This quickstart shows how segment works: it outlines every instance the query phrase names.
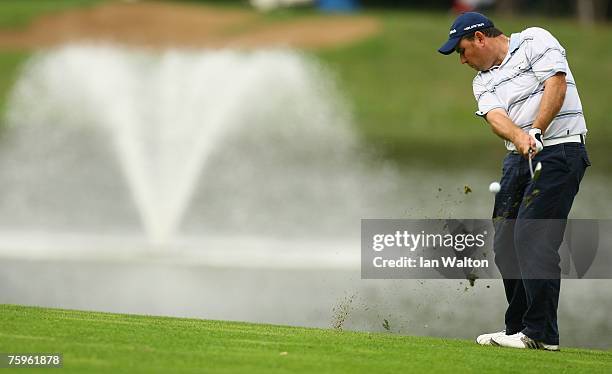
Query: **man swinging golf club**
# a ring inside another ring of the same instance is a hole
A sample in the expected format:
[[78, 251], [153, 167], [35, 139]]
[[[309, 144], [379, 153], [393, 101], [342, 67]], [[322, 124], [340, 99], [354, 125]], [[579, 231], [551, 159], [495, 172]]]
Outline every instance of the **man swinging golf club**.
[[[566, 58], [565, 50], [552, 34], [541, 28], [529, 28], [508, 37], [496, 28], [491, 20], [479, 13], [469, 12], [459, 16], [450, 28], [449, 40], [437, 51], [446, 55], [456, 51], [462, 64], [467, 64], [478, 72], [473, 81], [473, 92], [478, 105], [476, 114], [486, 119], [494, 133], [504, 139], [508, 153], [504, 160], [500, 191], [496, 195], [493, 215], [495, 230], [494, 247], [496, 264], [502, 275], [508, 305], [505, 315], [505, 331], [477, 336], [477, 344], [508, 347], [559, 350], [559, 335], [557, 323], [557, 311], [560, 287], [559, 247], [562, 241], [565, 223], [586, 168], [590, 165], [584, 144], [587, 131], [577, 87]], [[560, 222], [553, 231], [550, 222]]]

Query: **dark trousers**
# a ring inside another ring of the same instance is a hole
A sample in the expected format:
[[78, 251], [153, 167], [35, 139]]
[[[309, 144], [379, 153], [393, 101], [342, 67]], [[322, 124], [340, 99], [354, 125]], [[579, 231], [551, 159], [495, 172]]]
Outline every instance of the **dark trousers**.
[[540, 161], [544, 167], [538, 180], [532, 182], [530, 175], [528, 161], [518, 154], [510, 153], [504, 158], [500, 192], [496, 196], [493, 217], [495, 232], [494, 247], [496, 264], [502, 274], [508, 306], [505, 316], [506, 331], [508, 335], [520, 332], [535, 340], [550, 344], [559, 344], [559, 336], [557, 324], [557, 311], [560, 288], [560, 259], [558, 251], [563, 238], [565, 222], [586, 169], [590, 164], [585, 147], [582, 143], [566, 143], [546, 147], [532, 159], [534, 167]]

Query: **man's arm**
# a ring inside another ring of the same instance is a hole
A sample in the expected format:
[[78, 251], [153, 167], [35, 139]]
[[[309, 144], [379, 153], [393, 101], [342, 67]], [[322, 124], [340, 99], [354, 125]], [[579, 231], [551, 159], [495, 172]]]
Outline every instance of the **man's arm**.
[[532, 126], [532, 128], [540, 129], [543, 135], [554, 118], [559, 112], [564, 102], [567, 89], [566, 77], [565, 73], [559, 72], [546, 80], [544, 84], [544, 91], [537, 116]]
[[[565, 73], [558, 73], [545, 81], [544, 86], [544, 92], [536, 118], [532, 127], [541, 130], [542, 135], [554, 118], [559, 112], [564, 102], [567, 88]], [[506, 140], [511, 141], [515, 146], [518, 152], [525, 157], [528, 157], [530, 149], [537, 151], [536, 144], [534, 138], [521, 130], [511, 120], [503, 109], [498, 108], [490, 111], [485, 118], [490, 125], [494, 133]]]
[[486, 114], [486, 120], [491, 126], [492, 131], [500, 137], [513, 143], [519, 153], [525, 157], [528, 156], [530, 148], [535, 148], [535, 140], [516, 125], [512, 121], [507, 115], [505, 110], [500, 108], [492, 110]]

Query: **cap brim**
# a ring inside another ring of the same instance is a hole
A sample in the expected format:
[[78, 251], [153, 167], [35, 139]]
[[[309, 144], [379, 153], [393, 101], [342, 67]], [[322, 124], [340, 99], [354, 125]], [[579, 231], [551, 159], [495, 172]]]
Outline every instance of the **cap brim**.
[[438, 50], [441, 54], [448, 55], [454, 52], [461, 38], [459, 37], [454, 37], [452, 38], [451, 38], [440, 48]]

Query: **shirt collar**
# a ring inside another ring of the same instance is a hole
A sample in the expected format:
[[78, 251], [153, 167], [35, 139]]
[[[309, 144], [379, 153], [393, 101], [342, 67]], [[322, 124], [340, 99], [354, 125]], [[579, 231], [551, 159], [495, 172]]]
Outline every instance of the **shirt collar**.
[[518, 48], [520, 45], [520, 34], [518, 33], [513, 33], [510, 38], [509, 49], [509, 53], [511, 54], [515, 52]]
[[508, 61], [515, 51], [519, 48], [520, 44], [520, 34], [518, 33], [514, 33], [513, 35], [512, 33], [509, 42], [509, 48], [507, 53], [504, 59], [500, 65], [496, 65], [491, 67], [488, 71], [498, 68], [502, 66]]

